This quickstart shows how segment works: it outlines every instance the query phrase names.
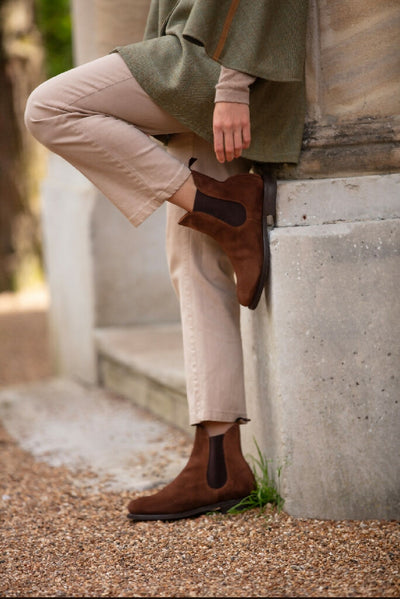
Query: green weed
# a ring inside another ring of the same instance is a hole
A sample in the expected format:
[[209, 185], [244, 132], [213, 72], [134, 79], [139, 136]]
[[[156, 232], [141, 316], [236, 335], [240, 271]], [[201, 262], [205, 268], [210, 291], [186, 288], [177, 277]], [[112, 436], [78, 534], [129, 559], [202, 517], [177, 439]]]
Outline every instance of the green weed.
[[256, 481], [256, 487], [248, 496], [244, 498], [236, 505], [228, 510], [227, 514], [236, 514], [248, 510], [256, 508], [264, 509], [267, 504], [274, 506], [280, 511], [283, 507], [284, 501], [279, 492], [279, 483], [282, 469], [282, 465], [277, 468], [277, 483], [270, 477], [269, 470], [270, 463], [261, 452], [256, 440], [254, 441], [257, 451], [258, 457], [249, 456], [253, 464], [253, 471]]

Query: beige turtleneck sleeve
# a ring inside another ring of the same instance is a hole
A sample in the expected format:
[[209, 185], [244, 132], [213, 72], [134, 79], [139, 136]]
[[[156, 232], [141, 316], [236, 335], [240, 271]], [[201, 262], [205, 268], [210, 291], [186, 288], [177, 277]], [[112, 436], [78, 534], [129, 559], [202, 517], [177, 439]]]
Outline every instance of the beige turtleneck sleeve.
[[249, 104], [249, 86], [254, 82], [256, 78], [248, 74], [221, 66], [221, 68], [219, 80], [216, 86], [215, 102], [229, 102]]

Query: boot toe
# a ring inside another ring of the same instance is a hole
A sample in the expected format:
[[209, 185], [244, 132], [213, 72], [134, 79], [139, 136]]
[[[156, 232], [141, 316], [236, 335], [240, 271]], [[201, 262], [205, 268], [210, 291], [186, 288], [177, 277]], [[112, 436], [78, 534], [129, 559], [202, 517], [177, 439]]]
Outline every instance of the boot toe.
[[128, 510], [129, 514], [146, 514], [147, 510], [146, 509], [146, 503], [145, 498], [140, 498], [132, 500], [131, 500], [128, 505]]

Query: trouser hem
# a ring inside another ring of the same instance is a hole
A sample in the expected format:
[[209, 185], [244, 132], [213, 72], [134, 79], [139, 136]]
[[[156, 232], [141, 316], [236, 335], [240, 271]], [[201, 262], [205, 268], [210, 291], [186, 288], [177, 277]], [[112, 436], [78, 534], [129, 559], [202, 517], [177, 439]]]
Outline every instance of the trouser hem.
[[136, 227], [140, 226], [146, 219], [166, 201], [170, 199], [182, 186], [191, 174], [189, 169], [185, 165], [181, 165], [178, 170], [178, 171], [168, 185], [160, 195], [162, 197], [155, 197], [127, 218]]
[[210, 412], [205, 412], [197, 417], [190, 418], [189, 422], [190, 426], [194, 426], [201, 423], [206, 421], [223, 422], [235, 422], [242, 419], [246, 422], [249, 420], [246, 413], [240, 414], [229, 412], [217, 412], [214, 411]]

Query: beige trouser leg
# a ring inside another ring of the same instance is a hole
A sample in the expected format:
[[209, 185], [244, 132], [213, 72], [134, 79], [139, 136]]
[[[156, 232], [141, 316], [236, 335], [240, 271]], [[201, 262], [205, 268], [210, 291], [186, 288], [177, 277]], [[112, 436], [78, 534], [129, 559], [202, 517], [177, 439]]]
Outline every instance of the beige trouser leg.
[[67, 160], [77, 168], [100, 189], [136, 227], [179, 189], [190, 174], [188, 167], [167, 153], [164, 148], [148, 135], [165, 134], [189, 131], [184, 126], [154, 103], [134, 79], [121, 57], [117, 54], [111, 54], [68, 71], [43, 83], [31, 95], [26, 106], [25, 119], [27, 127], [40, 142]]
[[[232, 174], [249, 169], [245, 160], [239, 160], [222, 165], [217, 162], [211, 146], [195, 135], [154, 103], [135, 80], [119, 55], [113, 54], [71, 70], [44, 83], [31, 94], [26, 107], [26, 124], [34, 136], [45, 145], [68, 160], [92, 181], [122, 212], [134, 225], [138, 225], [177, 190], [191, 174], [186, 165], [191, 156], [199, 158], [193, 168], [221, 180]], [[169, 203], [167, 242], [171, 276], [180, 300], [181, 308], [190, 419], [191, 425], [204, 420], [232, 421], [246, 415], [244, 393], [242, 355], [239, 320], [239, 309], [230, 261], [212, 238], [176, 224], [183, 211]], [[175, 133], [169, 153], [148, 135]]]
[[[178, 225], [178, 220], [186, 211], [169, 203], [167, 207], [167, 252], [171, 278], [180, 302], [190, 423], [195, 424], [202, 421], [235, 421], [238, 417], [246, 418], [242, 348], [240, 330], [240, 307], [237, 299], [232, 267], [228, 258], [211, 237]], [[190, 157], [198, 158], [192, 168], [222, 181], [230, 175], [250, 170], [248, 161], [241, 159], [222, 164], [217, 161], [211, 145], [193, 133], [174, 135], [168, 147], [169, 152], [186, 164]]]

